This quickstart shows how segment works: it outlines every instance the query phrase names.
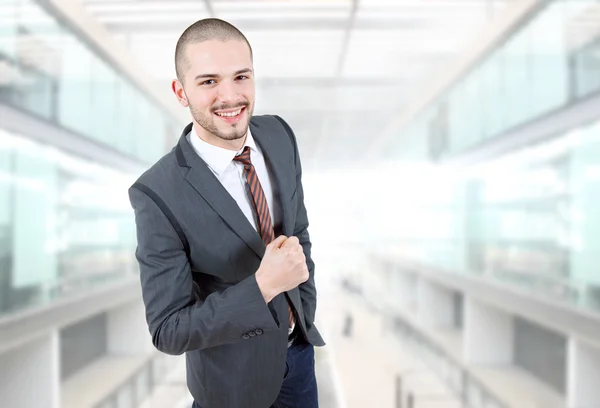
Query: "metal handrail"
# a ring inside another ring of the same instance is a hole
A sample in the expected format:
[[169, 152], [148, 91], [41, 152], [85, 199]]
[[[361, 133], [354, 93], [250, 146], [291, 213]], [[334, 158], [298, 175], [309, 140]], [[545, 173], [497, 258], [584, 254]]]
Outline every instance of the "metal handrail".
[[[401, 339], [422, 356], [426, 364], [433, 368], [433, 370], [459, 397], [464, 406], [471, 408], [489, 407], [491, 403], [496, 408], [512, 408], [504, 403], [495, 393], [475, 377], [471, 373], [468, 367], [445, 351], [443, 347], [437, 342], [425, 334], [414, 324], [406, 319], [402, 316], [394, 313], [386, 313], [390, 310], [384, 310], [369, 299], [362, 292], [350, 291], [353, 294], [359, 297], [368, 305], [370, 309], [375, 310], [387, 317], [392, 319], [393, 323], [393, 329], [404, 337]], [[431, 360], [432, 355], [447, 362], [456, 369], [459, 374], [459, 384], [455, 384], [447, 378], [440, 376], [441, 371], [439, 367], [435, 367]], [[480, 404], [474, 405], [473, 401], [470, 401], [469, 394], [471, 387], [475, 388], [480, 396]], [[423, 355], [424, 350], [429, 351], [429, 355]], [[425, 346], [419, 349], [418, 345]]]

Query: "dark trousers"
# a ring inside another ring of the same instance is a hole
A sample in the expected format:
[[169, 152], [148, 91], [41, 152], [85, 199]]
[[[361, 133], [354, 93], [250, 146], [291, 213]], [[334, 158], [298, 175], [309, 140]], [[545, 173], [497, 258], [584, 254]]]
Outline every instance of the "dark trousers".
[[[296, 341], [293, 345], [288, 348], [286, 363], [286, 369], [282, 386], [279, 394], [276, 400], [270, 408], [318, 408], [318, 394], [315, 373], [314, 346], [303, 341]], [[202, 408], [198, 403], [194, 402], [191, 408]]]

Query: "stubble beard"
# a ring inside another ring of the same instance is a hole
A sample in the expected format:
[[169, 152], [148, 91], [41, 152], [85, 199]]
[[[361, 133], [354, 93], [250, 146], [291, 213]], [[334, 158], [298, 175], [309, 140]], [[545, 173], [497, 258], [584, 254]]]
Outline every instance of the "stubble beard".
[[[190, 104], [190, 111], [195, 121], [205, 130], [215, 136], [223, 140], [229, 141], [236, 140], [243, 138], [247, 134], [250, 118], [252, 117], [254, 106], [249, 103], [245, 103], [232, 106], [223, 106], [216, 108], [212, 108], [209, 115], [204, 114]], [[247, 118], [244, 123], [240, 122], [231, 125], [225, 124], [226, 129], [224, 130], [224, 126], [218, 127], [216, 123], [218, 119], [214, 113], [215, 110], [229, 109], [233, 109], [238, 107], [245, 107], [247, 112]]]

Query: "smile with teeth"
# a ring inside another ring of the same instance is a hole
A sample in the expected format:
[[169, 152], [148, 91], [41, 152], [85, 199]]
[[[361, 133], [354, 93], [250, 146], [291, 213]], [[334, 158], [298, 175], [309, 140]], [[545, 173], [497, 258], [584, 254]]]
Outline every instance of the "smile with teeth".
[[240, 114], [243, 108], [241, 108], [236, 111], [230, 112], [215, 112], [216, 115], [223, 117], [232, 117], [236, 116]]

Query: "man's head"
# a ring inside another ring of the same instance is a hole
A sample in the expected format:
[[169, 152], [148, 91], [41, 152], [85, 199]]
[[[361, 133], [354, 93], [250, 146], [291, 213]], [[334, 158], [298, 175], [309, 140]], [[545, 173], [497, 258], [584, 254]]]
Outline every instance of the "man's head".
[[196, 130], [202, 138], [211, 143], [228, 148], [237, 147], [237, 142], [246, 135], [250, 119], [253, 113], [255, 93], [252, 51], [249, 43], [243, 34], [232, 25], [222, 20], [210, 18], [198, 21], [186, 29], [179, 39], [176, 47], [175, 60], [177, 79], [172, 81], [172, 88], [182, 106], [189, 107], [195, 122]]

